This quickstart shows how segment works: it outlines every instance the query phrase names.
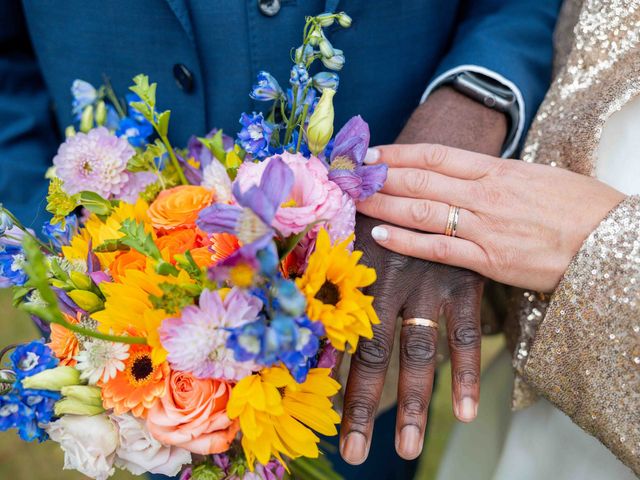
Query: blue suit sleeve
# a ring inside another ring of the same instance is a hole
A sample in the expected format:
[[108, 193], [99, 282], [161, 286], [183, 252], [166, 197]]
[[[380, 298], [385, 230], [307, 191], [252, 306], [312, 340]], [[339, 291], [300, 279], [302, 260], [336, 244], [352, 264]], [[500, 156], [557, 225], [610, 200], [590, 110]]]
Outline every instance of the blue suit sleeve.
[[19, 0], [5, 0], [0, 2], [0, 202], [17, 215], [25, 225], [38, 230], [45, 217], [44, 209], [46, 202], [47, 183], [44, 176], [54, 154], [58, 140], [49, 98], [32, 49]]
[[521, 95], [524, 104], [525, 132], [528, 127], [550, 84], [553, 55], [553, 32], [562, 0], [468, 0], [461, 5], [460, 20], [451, 47], [436, 71], [436, 79], [444, 73], [465, 66], [473, 66], [496, 73], [515, 86]]

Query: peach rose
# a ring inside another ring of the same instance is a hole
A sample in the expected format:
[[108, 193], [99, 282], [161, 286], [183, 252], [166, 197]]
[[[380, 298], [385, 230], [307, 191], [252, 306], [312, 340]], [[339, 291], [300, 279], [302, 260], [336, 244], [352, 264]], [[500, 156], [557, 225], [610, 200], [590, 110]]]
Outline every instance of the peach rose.
[[158, 229], [170, 230], [179, 227], [192, 226], [194, 225], [200, 211], [211, 204], [214, 199], [214, 195], [212, 191], [200, 186], [186, 185], [182, 185], [161, 192], [150, 206], [147, 213], [154, 227]]
[[114, 280], [119, 281], [127, 270], [133, 270], [144, 271], [146, 266], [146, 257], [141, 253], [136, 250], [132, 249], [128, 251], [120, 253], [111, 264], [109, 268], [110, 273]]
[[227, 450], [239, 430], [239, 422], [228, 419], [226, 407], [231, 390], [231, 385], [219, 379], [198, 379], [188, 373], [175, 371], [168, 377], [166, 394], [149, 410], [146, 420], [148, 429], [155, 439], [167, 445], [174, 445], [202, 455], [221, 453]]

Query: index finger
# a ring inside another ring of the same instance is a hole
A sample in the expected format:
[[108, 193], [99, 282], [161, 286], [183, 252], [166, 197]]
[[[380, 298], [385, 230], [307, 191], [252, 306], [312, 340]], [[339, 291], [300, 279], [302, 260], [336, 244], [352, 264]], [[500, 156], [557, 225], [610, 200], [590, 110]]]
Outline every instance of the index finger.
[[433, 171], [456, 178], [471, 180], [476, 180], [483, 177], [494, 167], [497, 160], [493, 157], [477, 153], [436, 144], [394, 144], [370, 148], [365, 161], [367, 164], [384, 163], [393, 168], [415, 168]]

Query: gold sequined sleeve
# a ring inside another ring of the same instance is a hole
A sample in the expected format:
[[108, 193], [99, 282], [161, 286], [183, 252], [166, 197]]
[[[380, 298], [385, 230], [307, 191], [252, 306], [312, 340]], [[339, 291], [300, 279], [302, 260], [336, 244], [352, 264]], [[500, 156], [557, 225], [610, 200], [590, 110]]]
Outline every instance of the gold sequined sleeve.
[[571, 417], [575, 423], [598, 438], [626, 464], [640, 476], [640, 195], [627, 198], [613, 210], [587, 239], [572, 262], [552, 297], [549, 307], [536, 335], [524, 369], [525, 379], [540, 393]]

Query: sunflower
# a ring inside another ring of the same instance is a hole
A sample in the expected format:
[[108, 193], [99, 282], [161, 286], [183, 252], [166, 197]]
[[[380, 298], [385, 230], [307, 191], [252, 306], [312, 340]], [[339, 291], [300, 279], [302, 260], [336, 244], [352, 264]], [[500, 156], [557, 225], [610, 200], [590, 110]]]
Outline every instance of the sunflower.
[[125, 367], [123, 371], [118, 371], [115, 377], [106, 382], [99, 381], [98, 385], [102, 390], [103, 406], [107, 409], [113, 409], [117, 416], [130, 411], [136, 417], [145, 417], [147, 412], [160, 397], [164, 395], [166, 387], [166, 379], [170, 374], [170, 369], [166, 361], [156, 366], [152, 360], [152, 350], [149, 346], [137, 345], [132, 345], [129, 350], [129, 356], [125, 361]]
[[171, 316], [162, 309], [154, 307], [151, 297], [162, 298], [163, 294], [160, 284], [182, 285], [193, 284], [192, 280], [187, 273], [181, 270], [177, 276], [164, 276], [157, 273], [154, 268], [153, 261], [148, 259], [144, 271], [134, 270], [125, 270], [116, 282], [101, 282], [100, 288], [106, 298], [104, 309], [91, 315], [98, 323], [98, 330], [105, 333], [126, 334], [132, 334], [145, 337], [148, 343], [153, 349], [153, 361], [155, 366], [165, 361], [167, 353], [160, 343], [158, 329], [163, 320]]
[[376, 274], [374, 269], [357, 264], [363, 253], [359, 251], [350, 252], [349, 247], [354, 235], [332, 246], [327, 232], [323, 229], [319, 231], [314, 252], [310, 257], [308, 265], [303, 275], [295, 281], [307, 300], [307, 315], [312, 321], [321, 321], [326, 330], [327, 336], [335, 348], [342, 351], [348, 349], [351, 354], [355, 349], [359, 337], [373, 338], [372, 325], [380, 322], [372, 306], [373, 298], [362, 293], [359, 289], [375, 283]]
[[[79, 344], [77, 337], [73, 332], [58, 324], [53, 323], [49, 326], [51, 327], [50, 342], [47, 344], [51, 349], [59, 360], [61, 365], [68, 366], [76, 366], [76, 361], [74, 357], [78, 354]], [[64, 313], [65, 320], [71, 324], [79, 324], [81, 315], [79, 312], [77, 318]]]
[[252, 470], [255, 460], [266, 466], [273, 455], [283, 463], [282, 454], [292, 459], [302, 456], [316, 459], [319, 455], [318, 444], [320, 440], [313, 430], [328, 436], [336, 435], [337, 431], [335, 426], [340, 420], [338, 413], [333, 409], [330, 397], [336, 394], [341, 385], [330, 377], [330, 369], [311, 368], [304, 383], [298, 384], [284, 366], [276, 366], [244, 378], [234, 386], [227, 407], [227, 413], [230, 419], [238, 418], [242, 432], [242, 445], [249, 465]]

